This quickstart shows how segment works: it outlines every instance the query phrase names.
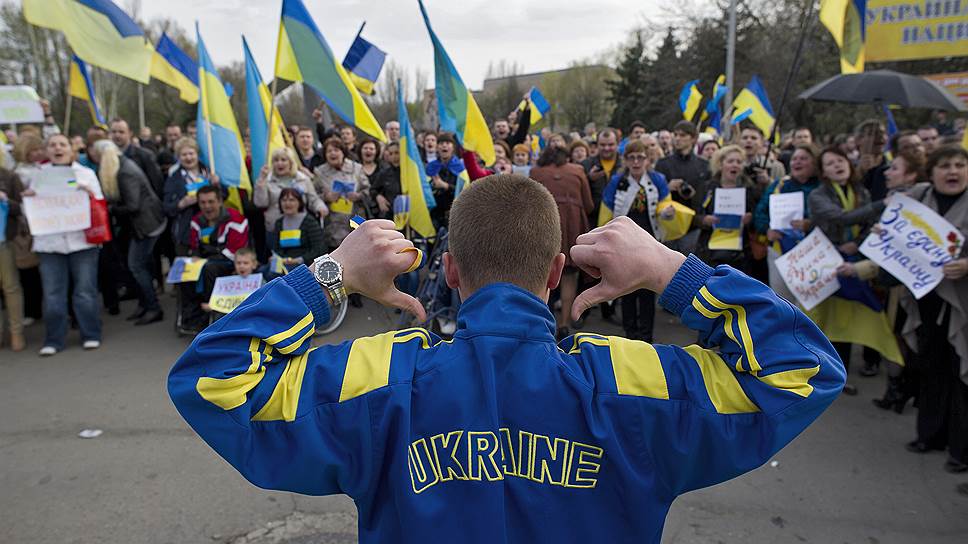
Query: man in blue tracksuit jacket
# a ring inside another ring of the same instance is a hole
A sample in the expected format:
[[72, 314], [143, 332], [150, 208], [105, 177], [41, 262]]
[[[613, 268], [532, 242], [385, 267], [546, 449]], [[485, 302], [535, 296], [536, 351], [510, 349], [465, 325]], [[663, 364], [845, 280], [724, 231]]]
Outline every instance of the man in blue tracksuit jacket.
[[[444, 257], [447, 281], [464, 299], [453, 341], [444, 341], [422, 329], [405, 329], [334, 345], [310, 347], [315, 324], [328, 321], [329, 297], [340, 298], [328, 283], [322, 289], [309, 268], [301, 267], [270, 283], [197, 337], [171, 371], [168, 390], [179, 412], [209, 445], [258, 487], [316, 495], [345, 493], [357, 502], [361, 542], [659, 542], [665, 517], [677, 495], [724, 481], [760, 466], [801, 432], [833, 401], [845, 382], [844, 368], [832, 346], [805, 315], [760, 283], [725, 265], [715, 269], [664, 247], [625, 217], [581, 236], [571, 253], [574, 263], [603, 281], [578, 297], [572, 313], [642, 287], [661, 294], [660, 303], [701, 334], [703, 344], [717, 349], [660, 345], [582, 332], [555, 344], [555, 323], [545, 301], [564, 268], [558, 212], [554, 199], [542, 186], [518, 175], [500, 175], [474, 182], [456, 200], [451, 213], [450, 252]], [[424, 316], [418, 302], [394, 289], [392, 280], [414, 260], [410, 244], [388, 221], [372, 220], [353, 232], [330, 257], [341, 265], [345, 289]]]

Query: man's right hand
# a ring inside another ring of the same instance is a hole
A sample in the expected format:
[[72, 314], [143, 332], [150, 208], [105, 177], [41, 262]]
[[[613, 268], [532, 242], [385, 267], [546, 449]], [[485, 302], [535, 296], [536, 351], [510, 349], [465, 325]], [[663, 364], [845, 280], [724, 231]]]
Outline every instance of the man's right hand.
[[575, 264], [592, 276], [601, 279], [598, 284], [578, 295], [572, 307], [572, 315], [575, 320], [587, 309], [601, 302], [614, 299], [642, 288], [661, 294], [685, 260], [685, 256], [664, 246], [651, 235], [628, 218], [623, 216], [578, 237], [570, 253]]

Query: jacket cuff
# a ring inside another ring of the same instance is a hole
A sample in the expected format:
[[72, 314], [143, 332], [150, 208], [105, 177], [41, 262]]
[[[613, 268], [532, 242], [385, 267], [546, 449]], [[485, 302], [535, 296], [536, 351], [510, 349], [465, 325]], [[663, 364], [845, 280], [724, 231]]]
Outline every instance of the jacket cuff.
[[282, 278], [300, 297], [311, 311], [314, 317], [315, 325], [318, 328], [329, 321], [330, 317], [329, 305], [324, 295], [321, 287], [307, 267], [308, 266], [302, 265], [287, 274]]
[[690, 306], [698, 291], [714, 273], [714, 269], [691, 253], [680, 267], [660, 297], [658, 303], [677, 316], [681, 316], [686, 307]]

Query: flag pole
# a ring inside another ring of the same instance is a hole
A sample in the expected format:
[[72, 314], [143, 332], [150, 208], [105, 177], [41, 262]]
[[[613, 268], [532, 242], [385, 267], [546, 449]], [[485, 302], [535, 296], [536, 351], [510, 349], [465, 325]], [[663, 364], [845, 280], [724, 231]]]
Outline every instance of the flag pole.
[[[734, 86], [735, 47], [736, 37], [736, 18], [737, 0], [731, 0], [728, 10], [728, 26], [727, 47], [726, 70], [726, 80], [727, 92], [724, 98], [723, 110], [726, 116], [726, 124], [725, 129], [720, 131], [724, 137], [724, 141], [729, 141], [732, 136], [732, 110]], [[722, 119], [719, 127], [715, 128], [722, 129]]]
[[66, 100], [65, 113], [64, 130], [64, 134], [69, 137], [70, 133], [69, 131], [70, 127], [72, 108], [72, 96], [70, 92], [70, 84], [68, 78], [68, 87], [66, 90]]
[[144, 93], [143, 92], [144, 85], [140, 83], [137, 83], [137, 88], [139, 123], [139, 137], [140, 135], [140, 129], [144, 129], [145, 125]]
[[[209, 166], [210, 171], [209, 174], [210, 178], [216, 171], [215, 157], [212, 134], [211, 123], [208, 110], [206, 96], [206, 78], [204, 74], [200, 74], [199, 83], [200, 91], [199, 106], [202, 110], [202, 117], [205, 127], [206, 145], [208, 150]], [[200, 71], [204, 72], [204, 68], [200, 67]]]
[[791, 86], [797, 75], [800, 67], [800, 63], [808, 29], [812, 24], [811, 16], [812, 18], [813, 2], [807, 2], [804, 8], [797, 48], [784, 87], [779, 106], [777, 110], [772, 129], [769, 136], [767, 151], [763, 159], [763, 168], [768, 160], [769, 155], [772, 150], [782, 115], [788, 96]]

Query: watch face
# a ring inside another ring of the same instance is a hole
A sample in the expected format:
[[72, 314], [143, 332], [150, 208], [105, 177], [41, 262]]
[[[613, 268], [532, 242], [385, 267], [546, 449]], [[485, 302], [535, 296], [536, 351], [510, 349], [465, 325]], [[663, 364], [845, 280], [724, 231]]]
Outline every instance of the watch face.
[[325, 283], [330, 283], [339, 279], [339, 266], [335, 263], [331, 261], [324, 261], [318, 265], [318, 278]]

